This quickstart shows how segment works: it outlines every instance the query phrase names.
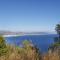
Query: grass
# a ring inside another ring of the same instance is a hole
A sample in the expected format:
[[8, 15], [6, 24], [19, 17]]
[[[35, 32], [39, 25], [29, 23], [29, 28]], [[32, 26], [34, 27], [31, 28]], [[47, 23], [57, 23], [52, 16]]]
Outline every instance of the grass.
[[[4, 47], [0, 47], [0, 51], [1, 55], [0, 56], [0, 60], [40, 60], [40, 54], [36, 51], [38, 51], [35, 47], [31, 45], [29, 41], [25, 40], [24, 42], [23, 40], [23, 45], [24, 47], [23, 48], [14, 46], [6, 45], [5, 42], [2, 46]], [[5, 46], [6, 47], [3, 46], [4, 44]], [[0, 45], [2, 44], [1, 42]], [[3, 38], [3, 40], [4, 40], [4, 39]]]
[[[35, 47], [32, 43], [26, 40], [22, 42], [23, 46], [23, 48], [21, 47], [15, 46], [7, 45], [4, 40], [3, 37], [0, 37], [0, 60], [60, 60], [60, 56], [58, 52], [60, 52], [60, 50], [56, 50], [52, 52], [51, 53], [50, 48], [47, 53], [42, 55], [39, 50], [39, 49]], [[60, 46], [60, 44], [57, 43], [53, 46]]]

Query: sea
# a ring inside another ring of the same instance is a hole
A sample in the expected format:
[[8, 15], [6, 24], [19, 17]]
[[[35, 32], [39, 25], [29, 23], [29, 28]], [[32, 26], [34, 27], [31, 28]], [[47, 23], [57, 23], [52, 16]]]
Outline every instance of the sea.
[[54, 43], [54, 38], [58, 35], [54, 34], [49, 34], [47, 35], [29, 35], [17, 36], [5, 37], [6, 43], [10, 45], [15, 45], [21, 47], [22, 47], [22, 43], [24, 40], [28, 40], [28, 41], [32, 42], [32, 44], [36, 46], [39, 50], [39, 51], [43, 52], [47, 52], [50, 45]]

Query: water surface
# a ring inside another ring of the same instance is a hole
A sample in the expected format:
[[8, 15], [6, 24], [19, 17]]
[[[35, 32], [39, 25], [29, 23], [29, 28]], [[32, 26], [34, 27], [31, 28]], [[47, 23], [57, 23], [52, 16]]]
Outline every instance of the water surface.
[[49, 45], [52, 45], [50, 44], [54, 43], [54, 37], [57, 35], [51, 35], [53, 34], [49, 35], [27, 35], [21, 36], [11, 37], [7, 37], [5, 38], [7, 43], [12, 45], [16, 44], [17, 46], [21, 46], [23, 40], [27, 40], [32, 41], [33, 44], [36, 45], [37, 49], [38, 47], [40, 51], [43, 52], [47, 52]]

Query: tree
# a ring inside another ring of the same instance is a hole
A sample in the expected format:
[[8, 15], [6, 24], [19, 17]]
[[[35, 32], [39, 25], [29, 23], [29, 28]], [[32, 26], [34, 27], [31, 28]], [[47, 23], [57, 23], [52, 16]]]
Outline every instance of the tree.
[[50, 45], [49, 49], [55, 50], [54, 49], [59, 46], [60, 46], [60, 24], [57, 24], [55, 28], [56, 31], [58, 36], [54, 38], [54, 44]]
[[55, 30], [57, 31], [58, 37], [55, 38], [55, 42], [56, 40], [59, 44], [60, 42], [60, 24], [57, 24]]
[[55, 30], [56, 30], [58, 35], [59, 35], [59, 39], [60, 37], [60, 24], [57, 24]]

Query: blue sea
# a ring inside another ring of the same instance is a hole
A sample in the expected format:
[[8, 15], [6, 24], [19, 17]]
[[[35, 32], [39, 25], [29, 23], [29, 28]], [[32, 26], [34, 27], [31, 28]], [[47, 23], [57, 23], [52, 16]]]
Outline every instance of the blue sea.
[[32, 42], [41, 52], [47, 52], [48, 51], [48, 47], [53, 43], [54, 43], [54, 37], [56, 37], [56, 35], [52, 34], [48, 34], [50, 35], [26, 35], [22, 36], [10, 37], [6, 37], [5, 39], [7, 43], [7, 44], [11, 44], [12, 45], [16, 44], [16, 46], [21, 46], [21, 45], [23, 41], [24, 40], [28, 40]]

